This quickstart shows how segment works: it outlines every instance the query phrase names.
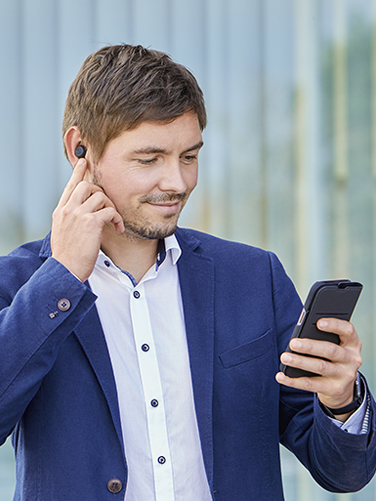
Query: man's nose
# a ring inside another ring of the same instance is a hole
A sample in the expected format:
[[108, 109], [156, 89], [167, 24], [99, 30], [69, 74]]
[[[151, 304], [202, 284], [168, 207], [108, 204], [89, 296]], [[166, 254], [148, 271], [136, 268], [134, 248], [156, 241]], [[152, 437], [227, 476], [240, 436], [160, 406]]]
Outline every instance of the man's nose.
[[166, 161], [163, 167], [161, 178], [159, 184], [159, 188], [163, 191], [169, 191], [177, 193], [181, 193], [185, 192], [187, 188], [187, 184], [184, 175], [183, 171], [184, 167], [179, 160], [171, 160], [167, 162]]

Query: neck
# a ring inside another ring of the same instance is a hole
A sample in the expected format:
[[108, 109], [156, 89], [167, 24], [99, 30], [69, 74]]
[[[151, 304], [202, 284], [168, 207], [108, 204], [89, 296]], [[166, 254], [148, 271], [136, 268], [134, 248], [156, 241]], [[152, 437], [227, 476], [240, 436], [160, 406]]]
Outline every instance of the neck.
[[154, 239], [143, 239], [129, 236], [125, 234], [116, 234], [112, 232], [109, 236], [104, 228], [101, 247], [104, 253], [121, 269], [130, 273], [138, 283], [155, 262], [157, 257], [158, 240]]

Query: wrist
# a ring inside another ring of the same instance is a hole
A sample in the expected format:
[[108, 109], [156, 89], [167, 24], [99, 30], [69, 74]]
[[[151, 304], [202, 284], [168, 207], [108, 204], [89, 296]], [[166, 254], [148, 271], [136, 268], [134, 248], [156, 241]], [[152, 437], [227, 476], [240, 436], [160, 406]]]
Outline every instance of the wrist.
[[358, 374], [356, 379], [354, 383], [353, 398], [351, 402], [346, 405], [339, 407], [334, 408], [326, 406], [325, 404], [321, 403], [323, 409], [326, 414], [331, 418], [336, 419], [340, 416], [349, 415], [359, 408], [361, 406], [363, 399], [363, 392], [361, 380], [359, 374]]

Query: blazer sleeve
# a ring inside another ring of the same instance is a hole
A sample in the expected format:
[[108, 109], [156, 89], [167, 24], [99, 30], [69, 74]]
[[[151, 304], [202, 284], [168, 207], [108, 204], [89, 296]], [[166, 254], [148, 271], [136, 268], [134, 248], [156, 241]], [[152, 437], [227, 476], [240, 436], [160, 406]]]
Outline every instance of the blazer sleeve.
[[[22, 284], [15, 284], [14, 274], [4, 272], [0, 286], [0, 445], [4, 442], [21, 417], [29, 403], [37, 391], [44, 377], [50, 370], [56, 359], [60, 345], [79, 323], [93, 305], [96, 297], [87, 286], [74, 277], [67, 269], [53, 258], [49, 258]], [[11, 260], [6, 266], [12, 266]], [[18, 290], [13, 296], [12, 290]]]
[[[281, 385], [280, 390], [279, 422], [280, 430], [280, 442], [289, 449], [310, 472], [314, 479], [324, 488], [333, 492], [352, 492], [363, 488], [373, 477], [376, 467], [375, 403], [373, 398], [368, 388], [370, 411], [370, 417], [368, 434], [362, 435], [353, 435], [337, 427], [325, 414], [319, 404], [317, 397], [313, 393], [292, 389]], [[271, 262], [273, 281], [273, 295], [276, 331], [278, 336], [279, 354], [285, 350], [297, 318], [297, 294], [292, 291], [293, 286], [285, 274], [281, 265], [275, 256], [271, 253]]]

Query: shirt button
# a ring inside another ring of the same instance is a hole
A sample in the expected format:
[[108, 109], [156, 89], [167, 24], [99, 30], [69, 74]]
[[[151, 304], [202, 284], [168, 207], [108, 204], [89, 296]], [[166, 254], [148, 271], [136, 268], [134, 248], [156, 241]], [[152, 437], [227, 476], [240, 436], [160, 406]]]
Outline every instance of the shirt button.
[[133, 294], [134, 298], [138, 299], [138, 297], [139, 299], [141, 295], [139, 291], [134, 291]]
[[105, 259], [104, 264], [106, 267], [110, 267], [110, 263], [107, 259], [106, 261]]
[[122, 483], [119, 479], [113, 478], [115, 479], [112, 479], [108, 482], [107, 487], [110, 492], [115, 494], [119, 493], [122, 489]]
[[165, 464], [166, 462], [166, 458], [164, 456], [160, 456], [159, 458], [158, 456], [158, 463], [161, 464]]
[[146, 352], [149, 351], [150, 348], [148, 344], [143, 344], [141, 347], [142, 351]]
[[156, 407], [160, 404], [159, 403], [157, 399], [153, 399], [152, 401], [151, 399], [151, 405], [152, 407]]
[[57, 305], [59, 310], [64, 312], [70, 309], [71, 305], [70, 301], [69, 300], [64, 298], [64, 299], [59, 300]]

